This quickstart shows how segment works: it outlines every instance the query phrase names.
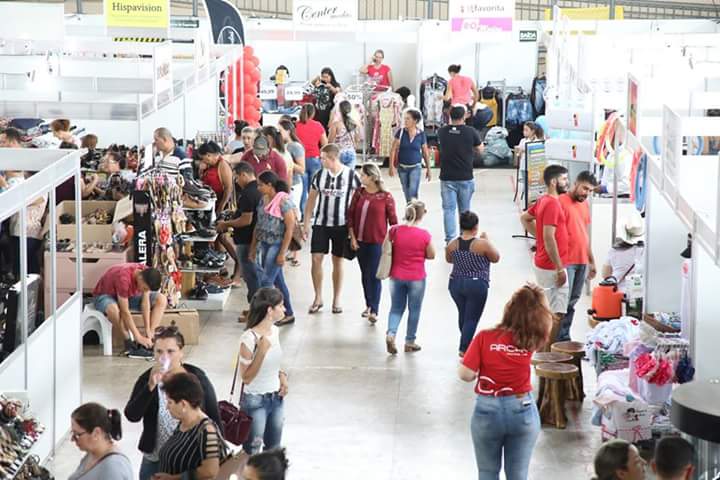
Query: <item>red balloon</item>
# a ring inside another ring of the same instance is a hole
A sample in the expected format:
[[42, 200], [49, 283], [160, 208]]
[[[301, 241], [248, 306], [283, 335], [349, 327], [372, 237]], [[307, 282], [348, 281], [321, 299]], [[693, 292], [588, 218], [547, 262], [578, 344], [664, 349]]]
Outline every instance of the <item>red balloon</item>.
[[250, 72], [251, 79], [255, 82], [257, 82], [260, 80], [261, 76], [260, 70], [256, 69]]
[[258, 88], [257, 83], [253, 82], [245, 85], [244, 94], [251, 94], [252, 96], [256, 96], [258, 92]]
[[254, 50], [252, 46], [246, 45], [243, 50], [244, 54], [247, 56], [253, 56], [254, 52]]
[[260, 62], [258, 58], [254, 56], [247, 57], [250, 62], [256, 66], [257, 66], [261, 63]]
[[247, 119], [253, 122], [256, 122], [260, 120], [261, 115], [259, 111], [255, 109], [247, 111], [245, 113], [246, 120]]
[[247, 73], [243, 76], [244, 82], [244, 87], [246, 87], [251, 84], [253, 83], [253, 81], [251, 75], [248, 73]]
[[255, 97], [253, 103], [254, 107], [260, 109], [262, 105], [262, 102], [259, 97]]
[[254, 103], [254, 101], [257, 97], [248, 93], [244, 93], [243, 97], [243, 101], [245, 105], [253, 105]]

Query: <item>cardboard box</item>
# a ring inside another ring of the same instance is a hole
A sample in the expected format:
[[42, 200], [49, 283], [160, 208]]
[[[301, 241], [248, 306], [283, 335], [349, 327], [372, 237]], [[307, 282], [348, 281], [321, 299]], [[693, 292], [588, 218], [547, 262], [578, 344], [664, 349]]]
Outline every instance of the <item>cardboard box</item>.
[[[176, 325], [185, 338], [186, 345], [198, 345], [200, 327], [198, 311], [194, 310], [167, 310], [164, 315], [160, 325], [168, 326], [174, 321]], [[124, 339], [121, 332], [118, 328], [113, 327], [113, 348], [123, 347]], [[141, 313], [133, 313], [133, 319], [140, 332], [144, 334], [144, 326]]]
[[[128, 218], [132, 213], [132, 204], [128, 197], [118, 202], [110, 201], [82, 201], [80, 206], [82, 218], [99, 209], [106, 209], [113, 217], [112, 223]], [[59, 220], [60, 216], [67, 213], [75, 217], [75, 201], [64, 201], [59, 204], [56, 209], [57, 223], [57, 238], [75, 240], [76, 238], [76, 224], [61, 224]], [[108, 243], [112, 241], [113, 225], [109, 224], [98, 225], [82, 224], [82, 236], [83, 242], [103, 242]], [[82, 219], [76, 219], [76, 221], [82, 221]]]

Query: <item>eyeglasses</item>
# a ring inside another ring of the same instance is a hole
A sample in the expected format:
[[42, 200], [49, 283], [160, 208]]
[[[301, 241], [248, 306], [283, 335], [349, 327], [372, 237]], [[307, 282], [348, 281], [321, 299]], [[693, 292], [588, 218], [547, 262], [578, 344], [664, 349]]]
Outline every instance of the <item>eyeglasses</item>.
[[71, 431], [71, 436], [70, 434], [71, 441], [76, 441], [82, 436], [89, 433], [90, 432], [77, 432]]

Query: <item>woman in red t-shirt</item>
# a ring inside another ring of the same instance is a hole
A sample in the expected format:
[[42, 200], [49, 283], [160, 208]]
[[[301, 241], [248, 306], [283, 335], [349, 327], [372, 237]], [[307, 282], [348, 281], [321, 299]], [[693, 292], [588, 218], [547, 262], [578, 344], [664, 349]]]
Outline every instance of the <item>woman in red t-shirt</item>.
[[435, 259], [435, 251], [431, 241], [431, 234], [426, 230], [418, 226], [426, 212], [425, 203], [414, 199], [407, 205], [405, 213], [405, 224], [393, 227], [389, 233], [392, 244], [392, 262], [390, 274], [391, 308], [388, 321], [388, 328], [386, 336], [386, 345], [388, 353], [397, 355], [397, 349], [395, 345], [395, 337], [407, 304], [408, 310], [408, 320], [404, 351], [407, 353], [421, 350], [420, 346], [415, 343], [416, 336], [426, 284], [425, 260]]
[[392, 86], [393, 82], [391, 70], [389, 66], [383, 64], [384, 58], [384, 51], [378, 48], [374, 53], [370, 64], [363, 66], [360, 70], [361, 74], [366, 74], [368, 78], [376, 82], [375, 91], [381, 91], [392, 90]]
[[303, 180], [303, 190], [300, 205], [300, 211], [303, 212], [307, 198], [309, 186], [315, 173], [320, 170], [321, 166], [320, 157], [320, 149], [329, 142], [323, 125], [314, 119], [316, 112], [314, 105], [310, 104], [304, 104], [301, 109], [298, 121], [295, 126], [295, 132], [305, 150], [305, 174]]
[[505, 307], [502, 322], [494, 329], [481, 330], [474, 338], [459, 367], [459, 375], [462, 380], [476, 383], [475, 391], [478, 395], [471, 423], [471, 429], [479, 478], [497, 478], [503, 464], [507, 480], [526, 480], [532, 452], [541, 428], [539, 413], [532, 397], [531, 374], [531, 359], [534, 352], [543, 347], [549, 338], [553, 317], [543, 290], [536, 285], [528, 284], [515, 292]]

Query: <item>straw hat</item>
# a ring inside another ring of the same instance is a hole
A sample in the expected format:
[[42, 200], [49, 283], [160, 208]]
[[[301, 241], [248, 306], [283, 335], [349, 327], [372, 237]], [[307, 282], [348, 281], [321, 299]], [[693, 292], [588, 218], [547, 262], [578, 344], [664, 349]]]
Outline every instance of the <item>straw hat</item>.
[[631, 214], [618, 224], [617, 231], [617, 238], [630, 245], [635, 245], [642, 241], [643, 241], [645, 232], [644, 224], [644, 220], [638, 212], [634, 212]]

